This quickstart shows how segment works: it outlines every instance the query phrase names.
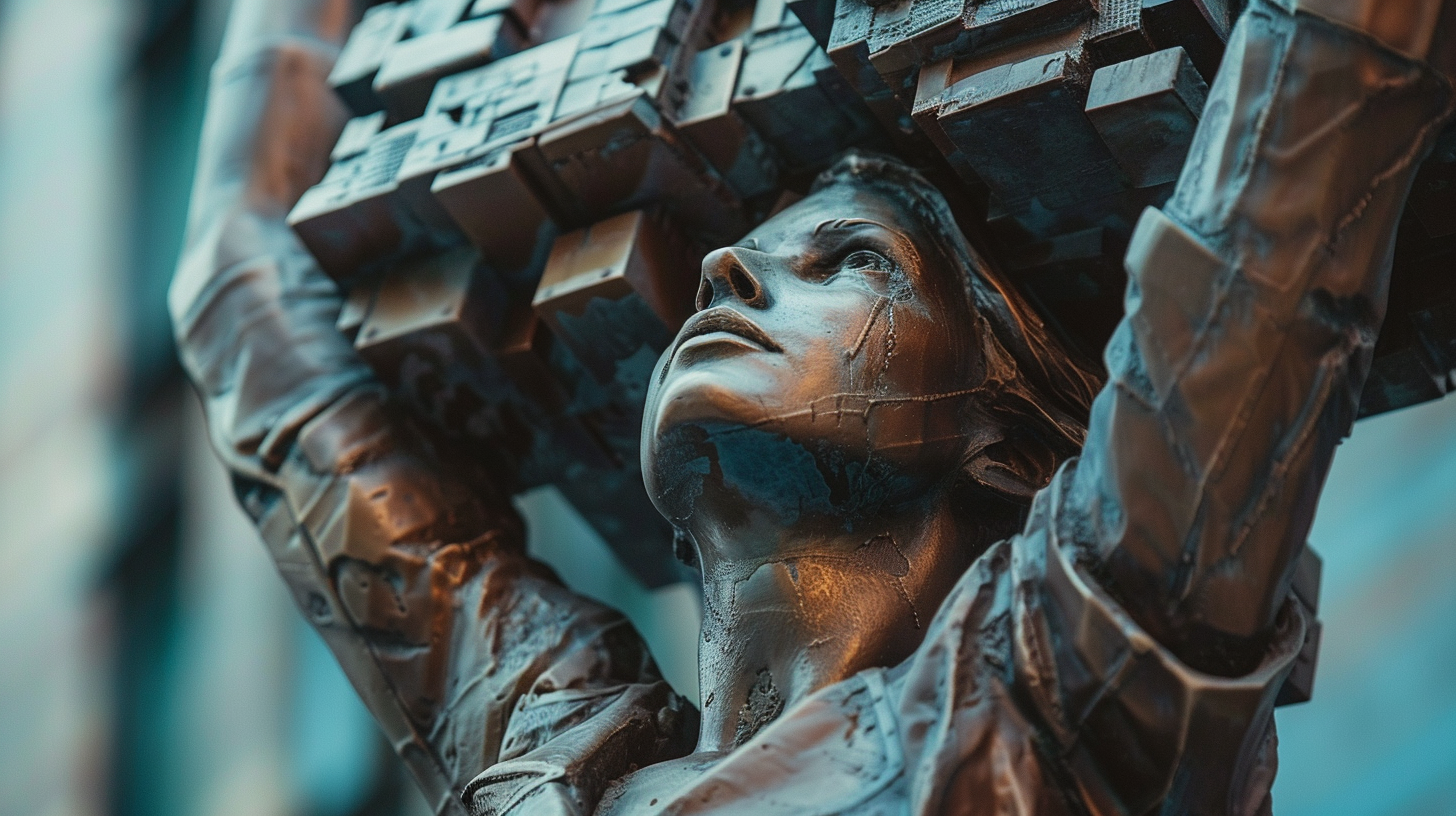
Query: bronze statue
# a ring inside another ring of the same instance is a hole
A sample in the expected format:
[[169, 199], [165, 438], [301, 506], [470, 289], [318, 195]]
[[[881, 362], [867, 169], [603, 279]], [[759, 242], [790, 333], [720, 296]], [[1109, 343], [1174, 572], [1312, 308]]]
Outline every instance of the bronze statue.
[[183, 357], [205, 401], [214, 439], [288, 584], [441, 814], [1268, 813], [1276, 760], [1272, 708], [1315, 623], [1289, 592], [1328, 463], [1352, 421], [1383, 314], [1394, 233], [1415, 169], [1454, 110], [1456, 3], [1427, 0], [1253, 0], [1237, 25], [1178, 188], [1166, 207], [1145, 212], [1129, 247], [1127, 312], [1106, 352], [1107, 383], [1062, 346], [1020, 294], [969, 244], [937, 189], [895, 158], [850, 152], [820, 176], [810, 194], [704, 260], [696, 308], [652, 373], [640, 457], [650, 497], [686, 543], [702, 574], [706, 610], [700, 646], [701, 715], [668, 688], [624, 619], [571, 593], [522, 552], [520, 521], [478, 464], [455, 454], [396, 407], [335, 326], [341, 297], [283, 220], [323, 167], [342, 118], [324, 78], [351, 14], [342, 0], [239, 6], [213, 92], [187, 250], [171, 295]]

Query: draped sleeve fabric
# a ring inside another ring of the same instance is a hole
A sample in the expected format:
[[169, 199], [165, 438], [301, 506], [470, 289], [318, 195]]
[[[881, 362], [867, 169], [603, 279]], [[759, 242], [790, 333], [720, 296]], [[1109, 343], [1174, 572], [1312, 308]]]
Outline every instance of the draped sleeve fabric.
[[896, 685], [913, 811], [919, 813], [1267, 814], [1276, 762], [1272, 707], [1313, 622], [1290, 596], [1291, 576], [1334, 451], [1353, 421], [1383, 315], [1396, 230], [1417, 167], [1452, 116], [1452, 87], [1444, 76], [1365, 31], [1306, 9], [1326, 3], [1254, 0], [1236, 27], [1178, 188], [1166, 208], [1146, 212], [1131, 241], [1126, 314], [1105, 354], [1110, 381], [1094, 404], [1085, 448], [1037, 498], [1023, 534], [987, 553], [955, 591]]
[[[212, 441], [231, 473], [236, 495], [257, 526], [299, 607], [324, 638], [438, 813], [462, 813], [471, 780], [502, 761], [527, 762], [517, 792], [553, 802], [554, 813], [588, 813], [606, 782], [633, 766], [687, 753], [696, 738], [696, 713], [662, 681], [643, 643], [622, 616], [566, 591], [547, 568], [525, 557], [521, 524], [508, 501], [472, 463], [452, 456], [391, 405], [383, 388], [334, 326], [342, 297], [284, 223], [290, 204], [321, 174], [343, 118], [326, 82], [335, 47], [315, 29], [274, 31], [280, 8], [296, 16], [300, 2], [244, 0], [234, 8], [229, 48], [214, 72], [187, 242], [170, 296], [179, 352], [203, 402]], [[324, 9], [315, 18], [346, 32], [338, 9]], [[264, 29], [258, 37], [239, 37], [236, 27]]]

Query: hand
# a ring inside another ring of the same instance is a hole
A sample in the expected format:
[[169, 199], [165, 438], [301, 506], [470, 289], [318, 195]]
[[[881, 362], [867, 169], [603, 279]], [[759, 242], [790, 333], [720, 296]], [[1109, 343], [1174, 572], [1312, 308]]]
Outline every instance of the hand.
[[1425, 62], [1456, 85], [1456, 0], [1296, 0], [1297, 9], [1323, 17], [1366, 33], [1389, 48], [1410, 58]]

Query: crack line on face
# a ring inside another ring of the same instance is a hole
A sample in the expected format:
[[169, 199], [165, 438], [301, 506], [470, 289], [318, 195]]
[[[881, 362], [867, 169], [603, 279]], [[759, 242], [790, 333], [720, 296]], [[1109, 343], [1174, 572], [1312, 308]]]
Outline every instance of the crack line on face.
[[[744, 425], [713, 431], [713, 436], [729, 435], [758, 428], [776, 422], [807, 416], [814, 420], [819, 416], [817, 403], [832, 399], [835, 403], [833, 410], [837, 423], [846, 413], [858, 413], [866, 420], [873, 409], [889, 405], [907, 403], [930, 403], [967, 396], [978, 393], [979, 387], [928, 395], [894, 396], [877, 396], [862, 392], [844, 392], [828, 395], [812, 402], [808, 408], [771, 415]], [[843, 405], [844, 398], [862, 398], [864, 407], [857, 411], [847, 411]]]
[[864, 326], [852, 347], [846, 353], [847, 359], [853, 359], [860, 353], [868, 339], [875, 323], [890, 301], [888, 297], [881, 296], [873, 306]]

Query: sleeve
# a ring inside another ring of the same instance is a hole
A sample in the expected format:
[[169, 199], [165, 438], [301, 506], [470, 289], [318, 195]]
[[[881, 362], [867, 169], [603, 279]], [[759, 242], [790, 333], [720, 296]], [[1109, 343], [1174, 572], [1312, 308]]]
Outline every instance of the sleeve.
[[448, 458], [408, 418], [395, 412], [380, 385], [335, 326], [341, 296], [284, 223], [291, 203], [322, 173], [344, 117], [325, 80], [340, 36], [347, 30], [348, 5], [334, 0], [244, 0], [235, 5], [223, 57], [214, 71], [188, 236], [170, 298], [180, 355], [202, 399], [213, 444], [231, 472], [236, 495], [255, 523], [301, 610], [322, 635], [438, 813], [465, 813], [464, 797], [486, 786], [471, 781], [501, 762], [514, 762], [513, 799], [550, 798], [561, 813], [590, 812], [603, 786], [633, 766], [687, 753], [695, 738], [694, 711], [662, 682], [643, 643], [620, 615], [566, 592], [547, 569], [523, 555], [521, 524], [504, 496], [470, 463]]
[[1288, 593], [1335, 446], [1349, 432], [1382, 318], [1396, 227], [1416, 169], [1450, 115], [1451, 87], [1445, 77], [1365, 31], [1288, 3], [1254, 0], [1235, 30], [1182, 178], [1167, 208], [1147, 211], [1131, 240], [1126, 314], [1106, 352], [1109, 383], [1094, 404], [1086, 447], [1038, 498], [1025, 533], [1016, 541], [1016, 678], [1080, 797], [1095, 813], [1251, 814], [1265, 811], [1275, 766], [1272, 708], [1311, 622]]
[[1440, 74], [1346, 25], [1266, 0], [1253, 2], [1236, 28], [1184, 171], [1168, 207], [1146, 211], [1128, 249], [1126, 314], [1105, 354], [1110, 381], [1094, 404], [1085, 450], [1059, 481], [1066, 495], [1056, 522], [1062, 538], [1097, 565], [1098, 578], [1138, 622], [1187, 661], [1212, 671], [1240, 673], [1257, 661], [1286, 596], [1335, 447], [1350, 429], [1383, 316], [1396, 229], [1414, 174], [1450, 114], [1451, 86]]

